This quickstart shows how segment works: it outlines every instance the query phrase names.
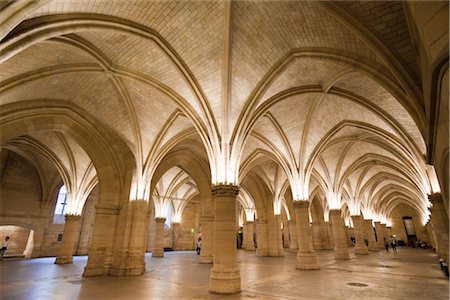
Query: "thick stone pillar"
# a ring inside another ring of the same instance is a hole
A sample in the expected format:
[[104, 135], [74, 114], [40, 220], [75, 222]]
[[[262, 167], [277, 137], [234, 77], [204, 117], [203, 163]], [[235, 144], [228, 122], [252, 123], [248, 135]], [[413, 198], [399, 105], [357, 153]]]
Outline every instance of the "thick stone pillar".
[[382, 227], [380, 222], [376, 221], [375, 224], [376, 235], [377, 239], [376, 243], [376, 247], [381, 250], [385, 248], [383, 239], [384, 235]]
[[289, 224], [289, 236], [290, 240], [289, 249], [293, 249], [297, 250], [298, 249], [297, 234], [296, 226], [296, 222], [292, 220], [290, 220], [288, 224]]
[[344, 222], [341, 216], [341, 210], [332, 209], [334, 210], [330, 210], [330, 218], [332, 225], [335, 243], [334, 247], [335, 253], [335, 260], [350, 260], [346, 231]]
[[245, 238], [247, 241], [245, 250], [255, 250], [254, 235], [254, 222], [252, 221], [247, 221], [247, 222], [245, 226], [247, 234]]
[[121, 238], [116, 240], [112, 262], [108, 275], [117, 276], [133, 276], [142, 275], [145, 271], [145, 258], [148, 229], [149, 220], [148, 217], [148, 202], [144, 200], [134, 200], [136, 201], [131, 201], [124, 207], [121, 218], [123, 226], [127, 228], [120, 233], [122, 234]]
[[95, 217], [93, 230], [88, 252], [88, 259], [87, 264], [84, 269], [83, 276], [87, 277], [94, 276], [103, 276], [108, 274], [112, 261], [113, 247], [117, 229], [116, 229], [119, 217], [120, 210], [118, 206], [104, 206], [97, 205], [95, 208]]
[[267, 220], [261, 219], [257, 219], [256, 227], [257, 235], [256, 233], [257, 242], [256, 255], [259, 256], [268, 256], [267, 232]]
[[318, 222], [313, 222], [311, 226], [312, 228], [313, 245], [313, 249], [315, 250], [319, 250], [322, 249], [321, 232], [320, 227], [320, 223]]
[[328, 225], [328, 234], [330, 246], [333, 250], [334, 249], [335, 243], [333, 228], [332, 224], [329, 220]]
[[390, 238], [388, 232], [387, 225], [385, 224], [381, 224], [381, 226], [383, 237], [384, 238], [389, 242]]
[[355, 254], [358, 255], [366, 255], [368, 254], [368, 250], [366, 246], [364, 240], [363, 221], [362, 216], [358, 215], [356, 216], [351, 216], [354, 226], [354, 236], [356, 241], [355, 242]]
[[179, 244], [180, 234], [180, 223], [172, 223], [173, 233], [173, 250], [181, 250], [180, 243]]
[[55, 264], [68, 264], [73, 262], [73, 253], [75, 240], [78, 233], [81, 217], [80, 215], [76, 215], [66, 214], [65, 217], [65, 225], [64, 227], [62, 241], [58, 250], [58, 254], [55, 261]]
[[164, 257], [164, 225], [166, 218], [160, 217], [156, 217], [155, 220], [155, 239], [152, 251], [152, 257]]
[[268, 223], [268, 255], [270, 256], [277, 257], [284, 256], [284, 251], [282, 243], [281, 220], [281, 215], [275, 215], [270, 218], [270, 219]]
[[392, 227], [391, 226], [387, 226], [386, 224], [386, 228], [387, 232], [386, 230], [388, 237], [390, 237], [392, 236]]
[[213, 237], [214, 225], [214, 215], [205, 215], [201, 217], [202, 229], [202, 242], [201, 251], [199, 259], [199, 263], [206, 264], [213, 264], [214, 241]]
[[320, 267], [315, 251], [314, 251], [310, 242], [312, 238], [312, 232], [311, 227], [309, 223], [309, 201], [293, 201], [294, 206], [296, 218], [296, 225], [298, 242], [297, 263], [296, 269], [305, 270], [315, 270], [320, 269]]
[[329, 232], [329, 223], [327, 222], [322, 222], [324, 223], [320, 223], [321, 241], [321, 248], [326, 250], [330, 250], [334, 248], [330, 245]]
[[283, 224], [282, 234], [283, 240], [283, 249], [289, 248], [289, 226], [287, 222], [283, 222], [282, 224]]
[[373, 220], [369, 219], [363, 221], [363, 229], [368, 238], [368, 250], [371, 251], [375, 252], [380, 250], [377, 246], [375, 235], [373, 228], [372, 221]]
[[241, 291], [240, 272], [236, 258], [237, 251], [236, 246], [236, 198], [239, 192], [239, 187], [231, 185], [217, 185], [212, 187], [212, 195], [214, 199], [215, 205], [214, 240], [214, 264], [210, 274], [210, 291], [214, 293], [225, 294], [232, 294]]
[[438, 256], [448, 260], [449, 252], [449, 219], [443, 201], [441, 194], [438, 193], [427, 196], [432, 204], [431, 213], [431, 221], [433, 229], [436, 239], [436, 251]]

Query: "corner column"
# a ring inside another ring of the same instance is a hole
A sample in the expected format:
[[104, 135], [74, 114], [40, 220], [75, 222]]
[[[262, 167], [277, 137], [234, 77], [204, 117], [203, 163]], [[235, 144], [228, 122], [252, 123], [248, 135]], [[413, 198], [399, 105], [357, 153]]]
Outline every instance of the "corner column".
[[346, 231], [345, 225], [343, 220], [341, 217], [341, 209], [334, 209], [330, 211], [330, 219], [332, 224], [335, 246], [334, 244], [335, 256], [335, 260], [350, 260]]
[[214, 240], [214, 264], [210, 274], [210, 291], [214, 293], [223, 294], [233, 294], [241, 291], [240, 272], [236, 258], [237, 251], [236, 246], [236, 198], [239, 192], [239, 187], [232, 185], [217, 185], [212, 187], [212, 194], [215, 204]]
[[166, 218], [160, 217], [156, 217], [155, 220], [155, 236], [154, 245], [152, 251], [152, 257], [164, 257], [164, 225]]
[[309, 201], [293, 201], [294, 206], [296, 218], [296, 224], [298, 243], [297, 260], [297, 264], [296, 269], [303, 270], [316, 270], [320, 268], [316, 254], [312, 247], [311, 242], [310, 242], [312, 238], [311, 227], [309, 223], [309, 215], [308, 211], [309, 207]]
[[76, 215], [66, 214], [65, 217], [65, 224], [63, 232], [62, 242], [58, 250], [58, 254], [55, 261], [55, 264], [69, 264], [73, 262], [73, 251], [77, 232], [78, 233], [81, 217], [80, 215]]
[[360, 215], [355, 215], [357, 216], [351, 216], [354, 226], [354, 233], [356, 242], [355, 243], [355, 254], [358, 255], [366, 255], [368, 254], [368, 250], [365, 244], [364, 239], [363, 225], [363, 221]]

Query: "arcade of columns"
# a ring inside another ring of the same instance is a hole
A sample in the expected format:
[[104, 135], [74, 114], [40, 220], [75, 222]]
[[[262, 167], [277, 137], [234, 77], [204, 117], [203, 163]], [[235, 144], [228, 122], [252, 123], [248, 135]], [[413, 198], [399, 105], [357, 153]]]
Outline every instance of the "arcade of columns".
[[[296, 251], [298, 272], [320, 272], [319, 249], [334, 249], [335, 260], [349, 260], [351, 246], [357, 256], [384, 249], [383, 241], [403, 227], [402, 217], [408, 216], [433, 246], [438, 256], [447, 259], [449, 250], [448, 161], [448, 112], [448, 87], [448, 3], [375, 1], [366, 3], [285, 1], [269, 2], [248, 1], [176, 2], [164, 6], [152, 1], [69, 1], [44, 0], [0, 3], [0, 126], [2, 190], [0, 224], [24, 224], [37, 230], [32, 257], [39, 257], [45, 229], [51, 224], [58, 189], [64, 183], [68, 194], [64, 228], [55, 263], [70, 264], [81, 225], [83, 208], [94, 188], [99, 190], [84, 276], [138, 276], [145, 272], [145, 253], [150, 250], [153, 257], [164, 257], [166, 222], [171, 221], [174, 250], [183, 248], [183, 223], [187, 218], [195, 231], [201, 230], [202, 248], [198, 263], [211, 264], [209, 291], [221, 294], [239, 293], [241, 278], [237, 257], [236, 238], [242, 227], [244, 248], [258, 256], [284, 256], [286, 251]], [[33, 174], [4, 172], [15, 157], [33, 167]], [[28, 194], [33, 197], [31, 218], [13, 203], [25, 203]], [[25, 177], [35, 176], [37, 189], [17, 184]]]

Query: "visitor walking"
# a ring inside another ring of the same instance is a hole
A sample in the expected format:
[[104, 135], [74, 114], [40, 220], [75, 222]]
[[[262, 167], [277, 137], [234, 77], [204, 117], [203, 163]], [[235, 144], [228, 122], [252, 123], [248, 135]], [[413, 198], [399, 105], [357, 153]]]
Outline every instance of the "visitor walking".
[[396, 250], [397, 243], [396, 239], [392, 236], [391, 235], [390, 240], [391, 246], [393, 250], [393, 252], [396, 252], [397, 248]]
[[201, 245], [202, 241], [201, 237], [199, 237], [197, 242], [196, 245], [196, 251], [198, 255], [200, 255], [201, 249]]
[[4, 254], [6, 251], [7, 250], [10, 237], [8, 236], [6, 236], [4, 242], [3, 241], [2, 246], [0, 250], [0, 260], [3, 260]]

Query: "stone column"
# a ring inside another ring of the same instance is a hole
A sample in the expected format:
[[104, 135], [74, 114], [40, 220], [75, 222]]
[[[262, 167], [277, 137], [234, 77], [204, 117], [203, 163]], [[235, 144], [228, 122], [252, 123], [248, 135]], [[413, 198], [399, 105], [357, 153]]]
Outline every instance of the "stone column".
[[202, 229], [202, 240], [201, 251], [199, 259], [199, 263], [206, 264], [212, 264], [213, 262], [214, 242], [213, 238], [214, 222], [214, 215], [205, 215], [201, 217]]
[[73, 253], [75, 240], [78, 233], [81, 217], [80, 215], [76, 215], [66, 214], [65, 217], [65, 225], [64, 227], [62, 241], [58, 250], [58, 254], [55, 261], [55, 264], [69, 264], [73, 262]]
[[[389, 238], [390, 238], [388, 233], [387, 226], [386, 224], [381, 224], [381, 226], [383, 237], [384, 238], [389, 242]], [[384, 245], [384, 242], [383, 243]]]
[[87, 264], [84, 269], [83, 276], [87, 277], [94, 276], [103, 276], [107, 274], [111, 265], [112, 259], [114, 239], [116, 235], [116, 228], [120, 211], [118, 206], [95, 206], [95, 218], [91, 241], [89, 247]]
[[368, 254], [368, 250], [365, 244], [364, 239], [363, 224], [363, 220], [360, 215], [355, 215], [357, 216], [351, 216], [354, 226], [354, 236], [356, 241], [355, 244], [355, 254], [358, 255], [364, 255]]
[[366, 234], [368, 238], [368, 250], [374, 252], [381, 250], [377, 247], [377, 245], [374, 232], [372, 223], [372, 219], [368, 219], [363, 221], [363, 229]]
[[283, 244], [283, 249], [288, 248], [289, 248], [289, 226], [287, 222], [283, 222], [282, 224], [283, 224], [282, 234], [283, 240], [282, 238]]
[[386, 224], [386, 228], [387, 232], [386, 230], [388, 237], [390, 237], [392, 236], [392, 227], [391, 226], [387, 226]]
[[297, 250], [298, 248], [297, 234], [296, 225], [296, 221], [291, 220], [288, 222], [289, 226], [289, 236], [290, 240], [289, 249], [293, 249]]
[[373, 223], [375, 223], [376, 237], [377, 237], [376, 246], [380, 250], [385, 248], [383, 239], [384, 235], [382, 227], [380, 222], [377, 221]]
[[334, 236], [333, 227], [331, 222], [328, 222], [328, 234], [330, 245], [330, 246], [333, 250], [335, 245], [335, 240]]
[[256, 239], [257, 237], [257, 242], [256, 255], [259, 256], [268, 256], [267, 234], [267, 220], [259, 219], [257, 219], [257, 224], [256, 228], [257, 232]]
[[284, 251], [282, 243], [281, 222], [281, 215], [275, 215], [269, 220], [268, 225], [268, 255], [270, 256], [277, 257], [284, 256]]
[[335, 252], [335, 260], [350, 260], [346, 231], [344, 222], [341, 216], [341, 209], [334, 209], [330, 211], [330, 218], [332, 225], [334, 237], [335, 244], [334, 248]]
[[246, 226], [245, 224], [247, 234], [246, 236], [247, 242], [245, 250], [255, 250], [254, 235], [254, 222], [252, 221], [247, 221]]
[[155, 217], [155, 238], [154, 245], [152, 251], [152, 257], [164, 257], [164, 225], [166, 218], [162, 217]]
[[180, 232], [180, 223], [172, 223], [173, 233], [173, 250], [181, 250], [180, 243], [179, 244]]
[[312, 227], [313, 246], [314, 251], [315, 250], [319, 250], [322, 249], [321, 236], [320, 223], [318, 222], [313, 222], [311, 227]]
[[212, 187], [212, 195], [214, 199], [215, 205], [214, 240], [214, 264], [210, 274], [210, 291], [214, 293], [225, 294], [232, 294], [241, 291], [240, 272], [236, 258], [237, 253], [236, 244], [236, 198], [239, 192], [239, 187], [231, 185], [217, 185]]
[[124, 206], [122, 218], [124, 229], [120, 234], [122, 234], [121, 239], [116, 239], [116, 244], [114, 248], [114, 252], [111, 267], [107, 275], [118, 276], [133, 276], [142, 275], [145, 271], [145, 258], [149, 219], [148, 218], [148, 202], [144, 200], [134, 200], [136, 201], [131, 201]]
[[330, 245], [329, 234], [329, 226], [328, 222], [322, 222], [324, 223], [320, 223], [321, 241], [321, 248], [326, 250], [330, 250], [334, 248]]
[[433, 229], [436, 239], [436, 251], [438, 256], [448, 260], [449, 254], [449, 219], [443, 202], [442, 195], [438, 193], [427, 196], [432, 204], [431, 213], [431, 221]]
[[298, 242], [297, 263], [296, 269], [303, 270], [314, 270], [321, 269], [315, 252], [312, 248], [310, 241], [312, 237], [311, 227], [309, 223], [309, 215], [308, 211], [309, 207], [309, 201], [293, 201], [294, 206], [296, 219], [296, 225]]

